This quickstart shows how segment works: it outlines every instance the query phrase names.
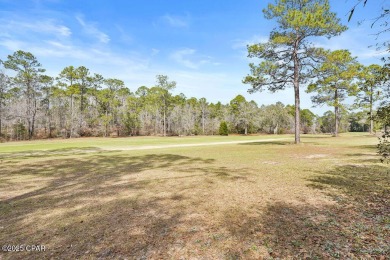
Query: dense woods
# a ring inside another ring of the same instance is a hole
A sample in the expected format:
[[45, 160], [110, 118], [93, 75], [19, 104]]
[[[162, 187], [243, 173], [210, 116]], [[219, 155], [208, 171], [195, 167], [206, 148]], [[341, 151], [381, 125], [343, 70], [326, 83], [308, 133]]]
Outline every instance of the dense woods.
[[[171, 93], [177, 83], [165, 75], [157, 75], [155, 86], [141, 86], [135, 89], [130, 89], [119, 79], [106, 78], [102, 75], [96, 74], [84, 66], [77, 67], [69, 66], [65, 68], [55, 77], [45, 76], [45, 70], [34, 55], [28, 52], [17, 51], [2, 62], [3, 67], [0, 73], [0, 132], [1, 140], [21, 140], [37, 138], [71, 138], [85, 136], [105, 136], [166, 135], [216, 135], [221, 133], [221, 124], [226, 124], [229, 133], [247, 134], [258, 133], [268, 133], [277, 134], [294, 132], [295, 106], [282, 104], [263, 105], [247, 100], [241, 95], [236, 96], [227, 104], [209, 102], [204, 98], [188, 98], [183, 94], [175, 95]], [[318, 69], [325, 72], [310, 85], [307, 91], [315, 91], [319, 94], [312, 99], [317, 103], [326, 103], [337, 108], [335, 112], [329, 111], [320, 116], [314, 114], [308, 109], [300, 109], [300, 133], [330, 133], [350, 131], [368, 131], [384, 127], [386, 120], [375, 119], [375, 108], [379, 101], [384, 101], [386, 85], [381, 72], [382, 68], [378, 65], [367, 67], [353, 63], [354, 76], [342, 74], [343, 70], [334, 72], [326, 67], [328, 63], [327, 59]], [[352, 95], [356, 98], [355, 107], [363, 108], [351, 113], [351, 106], [341, 103], [347, 95]], [[328, 86], [327, 82], [336, 77], [340, 82], [337, 89]], [[224, 126], [221, 134], [227, 134]], [[332, 52], [329, 57], [334, 57], [336, 53]], [[381, 116], [387, 110], [381, 109]], [[339, 75], [345, 75], [345, 80]]]

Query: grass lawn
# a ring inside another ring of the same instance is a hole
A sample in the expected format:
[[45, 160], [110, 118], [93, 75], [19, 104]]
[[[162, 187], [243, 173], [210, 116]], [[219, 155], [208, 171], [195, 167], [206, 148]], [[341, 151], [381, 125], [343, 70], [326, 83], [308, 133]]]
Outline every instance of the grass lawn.
[[[46, 258], [83, 259], [109, 258], [120, 259], [252, 259], [299, 258], [319, 259], [340, 258], [371, 258], [385, 259], [390, 253], [390, 167], [380, 163], [376, 151], [377, 138], [363, 134], [343, 134], [336, 139], [327, 135], [302, 135], [302, 145], [292, 145], [293, 136], [287, 135], [276, 136], [182, 137], [93, 138], [5, 143], [0, 145], [0, 245], [45, 245], [46, 252], [0, 252], [0, 259], [42, 259]], [[202, 144], [232, 141], [254, 141], [250, 143], [237, 143], [179, 147], [174, 145]], [[133, 150], [138, 147], [150, 147], [144, 150]]]

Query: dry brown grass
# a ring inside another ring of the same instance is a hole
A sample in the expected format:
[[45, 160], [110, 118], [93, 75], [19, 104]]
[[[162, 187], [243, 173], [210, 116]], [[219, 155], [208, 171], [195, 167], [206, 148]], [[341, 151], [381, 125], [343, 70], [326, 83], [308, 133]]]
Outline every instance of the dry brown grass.
[[60, 150], [54, 156], [15, 157], [9, 156], [3, 161], [0, 171], [0, 244], [42, 244], [46, 246], [46, 252], [24, 252], [2, 253], [3, 259], [40, 259], [44, 258], [87, 259], [103, 258], [152, 259], [240, 259], [305, 258], [315, 259], [342, 258], [381, 258], [390, 253], [389, 229], [389, 168], [379, 163], [375, 153], [376, 138], [359, 135], [347, 135], [339, 138], [307, 136], [302, 145], [296, 146], [284, 141], [216, 146], [173, 148], [156, 150], [109, 152], [102, 150], [70, 156], [67, 152], [62, 155]]

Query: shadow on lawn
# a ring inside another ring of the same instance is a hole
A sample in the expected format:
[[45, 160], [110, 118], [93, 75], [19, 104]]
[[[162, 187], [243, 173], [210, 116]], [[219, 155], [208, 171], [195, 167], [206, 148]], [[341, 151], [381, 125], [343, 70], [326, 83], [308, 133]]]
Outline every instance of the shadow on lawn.
[[366, 151], [368, 150], [372, 152], [376, 152], [377, 150], [377, 146], [376, 144], [374, 145], [363, 145], [351, 146], [351, 148], [357, 148], [364, 149]]
[[[351, 154], [345, 154], [350, 157], [356, 157], [351, 160], [352, 161], [358, 164], [373, 164], [380, 163], [381, 156], [376, 153], [375, 154], [371, 153], [355, 153]], [[369, 158], [370, 157], [372, 158]]]
[[360, 202], [375, 202], [375, 198], [386, 197], [390, 198], [390, 192], [389, 188], [390, 178], [390, 167], [384, 165], [372, 164], [358, 165], [352, 164], [354, 165], [345, 165], [336, 167], [332, 170], [309, 180], [312, 182], [309, 186], [317, 185], [315, 187], [321, 186], [327, 188], [332, 188], [337, 190], [348, 197], [349, 200]]
[[[301, 259], [358, 258], [380, 257], [390, 254], [389, 206], [390, 194], [389, 190], [390, 176], [388, 167], [380, 165], [349, 165], [339, 166], [328, 172], [318, 172], [316, 177], [309, 179], [309, 187], [319, 189], [331, 195], [337, 203], [312, 205], [306, 203], [294, 204], [275, 201], [261, 209], [256, 205], [239, 205], [223, 212], [222, 217], [214, 222], [203, 218], [201, 212], [209, 198], [200, 198], [214, 188], [218, 181], [247, 181], [251, 171], [247, 169], [230, 169], [226, 167], [215, 167], [215, 160], [171, 154], [152, 154], [140, 156], [130, 156], [123, 153], [104, 155], [95, 154], [75, 159], [65, 158], [21, 166], [8, 172], [0, 171], [0, 181], [15, 176], [35, 175], [42, 178], [47, 177], [51, 179], [45, 187], [0, 202], [0, 244], [47, 244], [47, 251], [43, 253], [33, 252], [3, 253], [3, 259], [29, 259], [58, 258], [77, 259], [81, 258], [178, 259], [183, 256], [197, 258], [203, 257], [236, 259], [287, 258]], [[213, 210], [211, 203], [206, 210]], [[139, 180], [140, 172], [143, 178]]]
[[[253, 218], [253, 214], [245, 214], [228, 220], [227, 224], [230, 228], [232, 235], [240, 236], [244, 233], [246, 238], [251, 236], [256, 238], [253, 243], [257, 243], [267, 249], [270, 258], [315, 259], [344, 258], [385, 259], [390, 253], [390, 185], [390, 169], [384, 166], [374, 165], [366, 166], [344, 165], [310, 179], [309, 187], [323, 190], [335, 199], [336, 204], [319, 204], [315, 206], [307, 204], [291, 204], [283, 202], [276, 202], [268, 205], [265, 210], [262, 210], [260, 216]], [[245, 258], [245, 254], [238, 250], [231, 255]], [[253, 230], [254, 235], [250, 235]]]
[[[47, 245], [47, 251], [43, 253], [33, 252], [3, 253], [4, 259], [69, 258], [114, 258], [127, 257], [139, 259], [174, 257], [176, 251], [180, 252], [185, 244], [181, 239], [193, 235], [192, 229], [184, 229], [179, 227], [203, 227], [200, 218], [189, 218], [196, 210], [197, 197], [187, 197], [187, 191], [196, 190], [199, 186], [210, 188], [217, 181], [245, 181], [249, 171], [242, 169], [233, 171], [225, 167], [213, 167], [214, 160], [170, 154], [153, 154], [138, 156], [131, 156], [119, 153], [107, 155], [92, 155], [75, 159], [65, 158], [23, 165], [16, 169], [0, 170], [0, 182], [13, 177], [34, 176], [41, 178], [49, 178], [48, 183], [42, 188], [0, 201], [0, 221], [1, 225], [0, 244], [40, 244]], [[211, 177], [213, 182], [206, 181]], [[144, 176], [138, 179], [140, 173]], [[170, 174], [172, 170], [175, 174]]]
[[62, 148], [58, 149], [38, 150], [29, 150], [21, 152], [14, 152], [0, 153], [0, 161], [5, 160], [10, 160], [13, 162], [18, 162], [26, 159], [33, 158], [42, 158], [55, 157], [71, 155], [71, 156], [80, 155], [85, 155], [93, 153], [110, 153], [116, 151], [109, 151], [96, 147], [79, 147], [75, 148]]
[[[214, 161], [211, 159], [193, 158], [179, 155], [169, 154], [162, 154], [160, 155], [152, 154], [141, 156], [130, 156], [117, 154], [117, 156], [97, 155], [86, 157], [79, 159], [59, 159], [46, 161], [42, 164], [33, 163], [24, 165], [15, 170], [10, 169], [8, 172], [0, 172], [0, 181], [4, 181], [16, 175], [21, 176], [25, 175], [39, 177], [47, 177], [54, 178], [46, 187], [3, 201], [9, 203], [42, 195], [52, 192], [61, 193], [61, 189], [68, 190], [74, 187], [75, 192], [68, 192], [69, 199], [87, 195], [93, 195], [93, 190], [100, 196], [114, 193], [116, 189], [120, 189], [125, 187], [133, 189], [144, 188], [148, 183], [139, 183], [134, 181], [120, 182], [121, 176], [128, 175], [134, 175], [149, 170], [162, 170], [173, 167], [186, 166], [196, 163], [200, 163], [208, 166]], [[203, 173], [211, 173], [220, 174], [226, 170], [222, 168], [205, 167]], [[182, 173], [189, 173], [194, 168], [188, 167]], [[163, 177], [153, 180], [158, 182], [164, 181], [166, 178]], [[59, 201], [66, 199], [64, 196], [57, 196]], [[110, 189], [104, 189], [104, 185], [110, 186]], [[54, 197], [48, 197], [52, 204]], [[183, 176], [176, 176], [177, 179]], [[41, 204], [46, 205], [46, 203]]]
[[309, 135], [303, 134], [302, 136], [301, 134], [301, 139], [317, 139], [330, 138], [328, 139], [332, 138], [332, 135], [328, 134], [329, 135], [323, 134], [319, 134]]
[[287, 141], [265, 141], [263, 142], [253, 142], [243, 143], [239, 143], [239, 145], [285, 145], [292, 144], [291, 142]]
[[[351, 249], [359, 252], [361, 257], [366, 253], [372, 256], [390, 255], [390, 207], [389, 203], [390, 199], [390, 169], [387, 165], [369, 164], [364, 165], [345, 165], [337, 167], [330, 171], [319, 175], [310, 179], [311, 183], [309, 186], [315, 188], [324, 190], [337, 201], [340, 210], [333, 213], [339, 222], [348, 221], [342, 226], [349, 225], [347, 232], [351, 232], [354, 236], [354, 244], [350, 245]], [[342, 212], [346, 212], [345, 216]]]

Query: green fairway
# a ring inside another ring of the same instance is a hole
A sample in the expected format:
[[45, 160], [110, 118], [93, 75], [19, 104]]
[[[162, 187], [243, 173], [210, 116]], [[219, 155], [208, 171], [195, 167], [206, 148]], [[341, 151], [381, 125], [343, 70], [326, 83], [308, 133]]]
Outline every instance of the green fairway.
[[[315, 259], [344, 258], [379, 258], [390, 254], [390, 210], [388, 202], [390, 198], [390, 167], [380, 163], [376, 151], [377, 137], [360, 134], [343, 134], [336, 139], [327, 135], [302, 135], [302, 144], [294, 146], [292, 135], [273, 136], [181, 137], [93, 138], [20, 142], [0, 144], [0, 245], [45, 244], [46, 252], [1, 252], [0, 259], [35, 259], [39, 258], [92, 259], [99, 258], [158, 259], [205, 258], [219, 259], [304, 258]], [[253, 142], [220, 144], [220, 142], [254, 141]], [[149, 148], [144, 150], [136, 149], [141, 147]], [[202, 146], [196, 144], [211, 144]]]

